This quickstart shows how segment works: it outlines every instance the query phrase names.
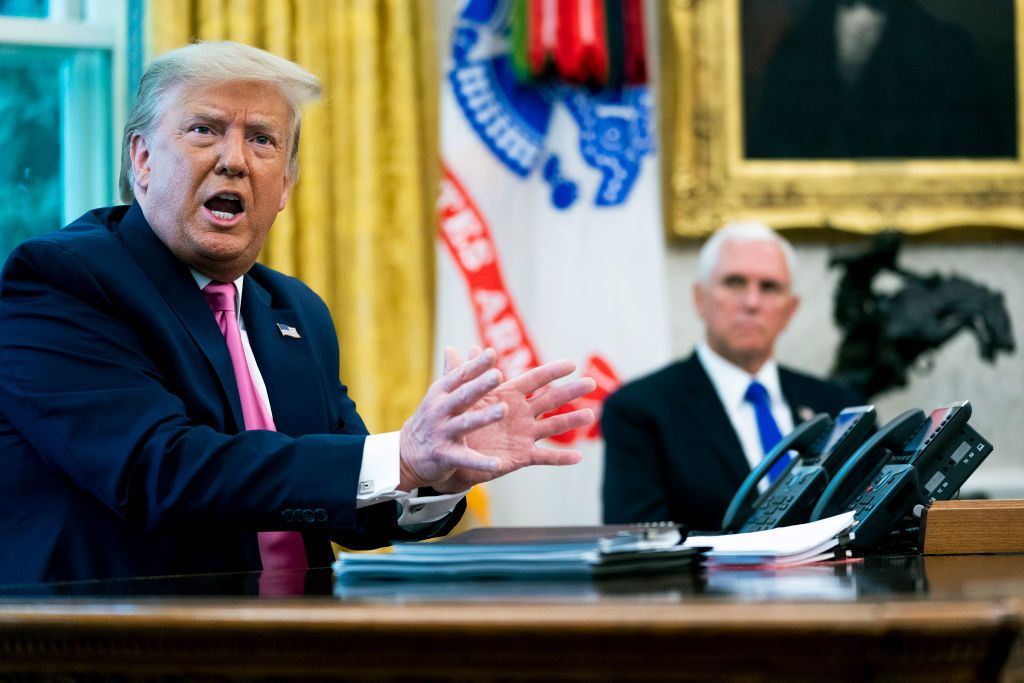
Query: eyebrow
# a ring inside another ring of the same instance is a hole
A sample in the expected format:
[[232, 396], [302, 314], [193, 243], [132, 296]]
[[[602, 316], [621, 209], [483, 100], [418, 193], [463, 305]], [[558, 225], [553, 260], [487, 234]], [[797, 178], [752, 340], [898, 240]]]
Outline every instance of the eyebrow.
[[770, 277], [752, 277], [745, 274], [737, 273], [725, 273], [718, 280], [724, 282], [731, 280], [741, 280], [749, 282], [754, 282], [760, 285], [771, 284], [783, 287], [787, 286], [786, 280]]
[[[278, 123], [273, 119], [256, 115], [250, 117], [245, 126], [246, 132], [252, 134], [278, 134]], [[186, 112], [182, 118], [184, 122], [197, 121], [218, 124], [226, 124], [229, 118], [215, 109], [198, 109], [190, 112]], [[287, 126], [281, 126], [282, 130]]]

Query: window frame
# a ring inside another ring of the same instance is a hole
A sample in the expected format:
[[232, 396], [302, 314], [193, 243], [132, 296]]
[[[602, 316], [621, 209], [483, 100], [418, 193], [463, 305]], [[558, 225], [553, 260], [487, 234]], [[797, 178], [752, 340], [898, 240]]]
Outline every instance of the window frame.
[[[129, 0], [50, 0], [47, 18], [33, 18], [0, 16], [0, 47], [45, 60], [59, 61], [61, 132], [61, 189], [62, 223], [67, 224], [89, 209], [114, 203], [117, 193], [118, 166], [120, 155], [120, 133], [127, 114], [127, 16]], [[94, 178], [103, 178], [103, 182], [86, 182]]]

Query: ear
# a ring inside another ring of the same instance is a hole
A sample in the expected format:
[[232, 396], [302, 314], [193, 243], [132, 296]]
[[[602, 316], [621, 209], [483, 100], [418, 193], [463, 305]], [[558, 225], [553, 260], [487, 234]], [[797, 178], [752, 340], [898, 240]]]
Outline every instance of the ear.
[[790, 299], [787, 305], [787, 310], [785, 314], [785, 323], [783, 327], [784, 329], [788, 324], [799, 307], [800, 303], [800, 297], [794, 294], [790, 294]]
[[149, 185], [150, 177], [150, 156], [147, 143], [144, 137], [141, 133], [134, 133], [131, 139], [129, 149], [134, 182], [133, 192], [137, 195], [145, 195]]
[[284, 184], [283, 190], [280, 201], [278, 211], [283, 211], [290, 196], [290, 194], [294, 184], [289, 174], [285, 174], [283, 182]]
[[694, 282], [692, 286], [692, 291], [693, 305], [701, 320], [706, 321], [705, 312], [706, 301], [709, 293], [701, 282]]

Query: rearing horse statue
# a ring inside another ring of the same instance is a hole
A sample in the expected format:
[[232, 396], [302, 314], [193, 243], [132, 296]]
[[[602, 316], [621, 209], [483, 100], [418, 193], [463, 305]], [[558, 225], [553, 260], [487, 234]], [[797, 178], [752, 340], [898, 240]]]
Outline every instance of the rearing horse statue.
[[[844, 269], [834, 300], [834, 319], [845, 334], [837, 352], [832, 375], [833, 379], [869, 397], [906, 384], [908, 369], [926, 360], [926, 367], [931, 368], [931, 361], [924, 355], [942, 346], [965, 328], [975, 333], [982, 359], [992, 362], [999, 351], [1011, 353], [1015, 348], [1010, 319], [1001, 293], [956, 275], [921, 275], [897, 266], [897, 257], [902, 238], [898, 232], [886, 231], [876, 236], [868, 250], [846, 256], [832, 257], [830, 264]], [[901, 287], [892, 293], [881, 293], [873, 286], [876, 276], [886, 271], [901, 280]]]

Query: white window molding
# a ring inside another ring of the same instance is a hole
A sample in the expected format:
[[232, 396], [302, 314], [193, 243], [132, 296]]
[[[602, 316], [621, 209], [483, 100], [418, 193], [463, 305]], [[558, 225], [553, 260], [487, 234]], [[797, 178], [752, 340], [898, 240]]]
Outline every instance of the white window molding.
[[114, 203], [116, 196], [120, 135], [125, 119], [128, 100], [126, 45], [128, 0], [50, 0], [48, 17], [42, 18], [0, 17], [0, 48], [27, 55], [41, 63], [57, 63], [59, 69], [61, 126], [60, 131], [62, 194], [62, 220], [67, 223], [91, 208]]

